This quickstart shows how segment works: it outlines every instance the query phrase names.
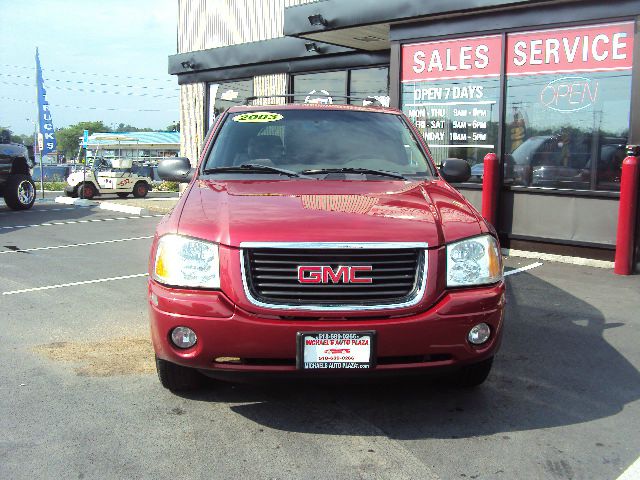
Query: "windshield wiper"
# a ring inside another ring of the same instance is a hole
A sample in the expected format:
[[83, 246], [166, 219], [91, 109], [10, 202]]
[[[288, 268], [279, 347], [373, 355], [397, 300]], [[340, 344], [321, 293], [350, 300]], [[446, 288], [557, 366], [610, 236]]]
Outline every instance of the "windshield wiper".
[[203, 171], [203, 174], [228, 173], [276, 173], [292, 177], [311, 178], [294, 171], [265, 165], [257, 164], [248, 163], [234, 166], [223, 166], [208, 168]]
[[366, 168], [344, 167], [339, 168], [334, 168], [312, 169], [305, 170], [299, 173], [308, 174], [337, 173], [353, 173], [368, 174], [385, 176], [403, 180], [407, 180], [402, 174], [386, 171]]

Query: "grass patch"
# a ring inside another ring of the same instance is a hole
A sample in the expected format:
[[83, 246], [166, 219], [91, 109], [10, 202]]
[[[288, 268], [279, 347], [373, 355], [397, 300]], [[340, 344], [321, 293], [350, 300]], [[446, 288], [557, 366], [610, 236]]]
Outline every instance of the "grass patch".
[[156, 184], [155, 183], [153, 188], [155, 191], [174, 192], [178, 192], [179, 188], [179, 183], [177, 182], [162, 181], [162, 182]]
[[[44, 190], [62, 191], [66, 188], [67, 184], [66, 182], [60, 181], [55, 181], [49, 182], [45, 181], [44, 184]], [[40, 183], [39, 179], [38, 179], [33, 178], [35, 185], [36, 183], [36, 187], [39, 191], [40, 187]]]
[[108, 377], [118, 375], [147, 374], [155, 372], [154, 355], [152, 344], [149, 338], [142, 337], [138, 338], [131, 338], [125, 337], [92, 342], [55, 342], [39, 346], [34, 349], [37, 353], [55, 361], [76, 363], [75, 372], [81, 376]]

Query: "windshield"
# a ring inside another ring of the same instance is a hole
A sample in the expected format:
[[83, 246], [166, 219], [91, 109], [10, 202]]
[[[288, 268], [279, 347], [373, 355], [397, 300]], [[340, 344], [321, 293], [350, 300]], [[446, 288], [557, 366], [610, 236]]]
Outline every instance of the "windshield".
[[[204, 164], [203, 172], [218, 175], [228, 175], [229, 167], [253, 165], [267, 166], [298, 173], [319, 174], [337, 174], [336, 170], [365, 175], [376, 175], [374, 171], [395, 173], [405, 177], [429, 177], [433, 175], [430, 164], [408, 126], [399, 115], [376, 112], [307, 109], [270, 111], [266, 108], [260, 112], [233, 113], [228, 116]], [[273, 168], [260, 170], [262, 174], [277, 174]], [[258, 169], [244, 168], [243, 173], [256, 173]], [[282, 175], [283, 179], [292, 178]]]

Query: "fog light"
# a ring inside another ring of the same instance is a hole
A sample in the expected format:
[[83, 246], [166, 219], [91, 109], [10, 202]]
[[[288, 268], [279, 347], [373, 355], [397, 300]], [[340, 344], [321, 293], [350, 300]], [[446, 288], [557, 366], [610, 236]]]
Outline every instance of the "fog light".
[[472, 328], [469, 332], [468, 337], [468, 341], [472, 344], [476, 345], [480, 345], [484, 343], [489, 339], [491, 332], [489, 325], [485, 323], [479, 323]]
[[171, 333], [171, 339], [175, 346], [179, 348], [184, 349], [192, 347], [197, 342], [197, 337], [194, 331], [187, 327], [180, 326], [173, 329]]

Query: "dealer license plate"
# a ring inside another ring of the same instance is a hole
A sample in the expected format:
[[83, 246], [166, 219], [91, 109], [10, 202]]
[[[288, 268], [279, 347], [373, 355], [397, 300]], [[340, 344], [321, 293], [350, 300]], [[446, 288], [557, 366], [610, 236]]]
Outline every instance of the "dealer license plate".
[[298, 332], [298, 368], [305, 369], [368, 369], [373, 367], [373, 343], [375, 339], [375, 332]]

